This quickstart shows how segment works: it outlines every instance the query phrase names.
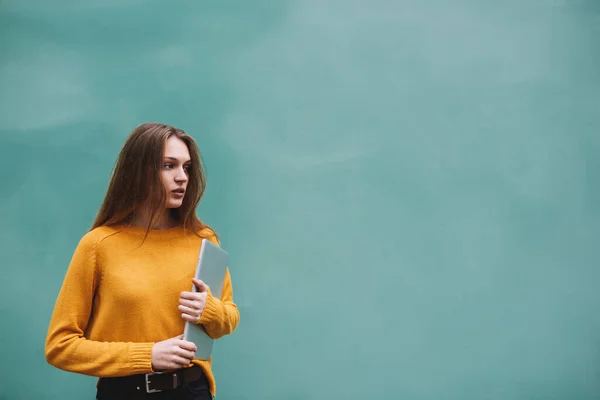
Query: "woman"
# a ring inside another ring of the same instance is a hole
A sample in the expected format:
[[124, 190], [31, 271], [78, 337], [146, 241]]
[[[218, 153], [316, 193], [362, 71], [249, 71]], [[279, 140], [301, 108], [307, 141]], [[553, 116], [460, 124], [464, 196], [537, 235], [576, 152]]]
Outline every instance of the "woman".
[[[218, 235], [196, 217], [195, 210], [204, 192], [205, 182], [200, 153], [194, 140], [182, 130], [164, 124], [148, 123], [136, 128], [127, 139], [117, 161], [105, 198], [91, 230], [83, 236], [75, 250], [62, 285], [49, 326], [45, 351], [47, 361], [59, 369], [99, 377], [97, 399], [135, 399], [147, 397], [169, 399], [209, 399], [216, 394], [215, 380], [211, 370], [211, 361], [194, 360], [195, 345], [182, 339], [185, 321], [201, 324], [212, 338], [216, 339], [232, 333], [238, 325], [239, 312], [233, 300], [230, 274], [227, 270], [221, 298], [215, 298], [204, 283], [193, 278], [203, 237], [218, 245]], [[191, 292], [192, 284], [199, 290]]]

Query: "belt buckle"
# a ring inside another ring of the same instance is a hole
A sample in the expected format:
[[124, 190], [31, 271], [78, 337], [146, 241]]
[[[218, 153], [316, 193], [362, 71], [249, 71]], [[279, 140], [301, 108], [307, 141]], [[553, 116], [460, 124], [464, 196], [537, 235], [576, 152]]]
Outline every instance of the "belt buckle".
[[[161, 392], [164, 390], [158, 389], [150, 389], [150, 385], [151, 381], [149, 377], [154, 375], [163, 374], [163, 372], [153, 372], [155, 373], [151, 373], [145, 374], [145, 382], [146, 392], [149, 393], [154, 393]], [[179, 381], [177, 373], [173, 373], [173, 389], [177, 388], [178, 386]]]
[[151, 381], [150, 381], [149, 377], [155, 375], [162, 374], [162, 372], [154, 372], [156, 373], [151, 373], [145, 374], [145, 382], [146, 392], [149, 393], [153, 393], [162, 392], [162, 390], [156, 389], [150, 389], [150, 385]]

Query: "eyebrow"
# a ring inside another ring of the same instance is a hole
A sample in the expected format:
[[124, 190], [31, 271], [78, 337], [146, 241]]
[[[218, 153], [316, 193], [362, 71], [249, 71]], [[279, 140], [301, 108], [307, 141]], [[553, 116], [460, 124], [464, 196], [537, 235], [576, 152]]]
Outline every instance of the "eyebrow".
[[[165, 157], [164, 156], [165, 160], [174, 161], [180, 161], [177, 158], [173, 157]], [[185, 163], [190, 163], [191, 161], [191, 159], [189, 159], [184, 162]]]

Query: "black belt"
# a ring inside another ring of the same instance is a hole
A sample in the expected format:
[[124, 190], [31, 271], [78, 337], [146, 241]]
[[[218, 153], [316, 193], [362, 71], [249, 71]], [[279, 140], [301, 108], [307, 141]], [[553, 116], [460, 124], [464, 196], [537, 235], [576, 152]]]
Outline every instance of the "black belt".
[[199, 379], [205, 375], [199, 366], [195, 365], [188, 368], [184, 368], [168, 372], [159, 372], [144, 374], [140, 374], [122, 377], [102, 378], [99, 383], [101, 385], [124, 387], [136, 387], [137, 390], [143, 390], [147, 393], [153, 393], [168, 390], [176, 389]]

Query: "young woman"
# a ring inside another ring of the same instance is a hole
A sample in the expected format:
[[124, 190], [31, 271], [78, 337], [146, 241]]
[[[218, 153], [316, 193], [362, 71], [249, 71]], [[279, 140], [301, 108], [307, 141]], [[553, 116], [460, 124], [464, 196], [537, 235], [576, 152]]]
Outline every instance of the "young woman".
[[[117, 161], [104, 201], [90, 231], [83, 236], [74, 252], [55, 305], [46, 340], [45, 354], [49, 364], [64, 370], [99, 377], [96, 399], [209, 399], [216, 394], [215, 380], [211, 370], [211, 362], [194, 359], [195, 345], [182, 339], [185, 321], [201, 324], [212, 338], [216, 339], [232, 333], [238, 325], [239, 313], [233, 299], [230, 275], [227, 270], [221, 298], [213, 297], [210, 289], [201, 281], [193, 279], [202, 239], [218, 244], [217, 234], [197, 218], [195, 210], [204, 192], [205, 182], [200, 153], [194, 140], [182, 130], [164, 124], [148, 123], [136, 128], [127, 139]], [[192, 284], [199, 288], [197, 292], [191, 292]]]

